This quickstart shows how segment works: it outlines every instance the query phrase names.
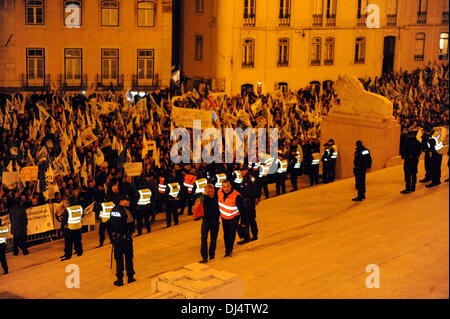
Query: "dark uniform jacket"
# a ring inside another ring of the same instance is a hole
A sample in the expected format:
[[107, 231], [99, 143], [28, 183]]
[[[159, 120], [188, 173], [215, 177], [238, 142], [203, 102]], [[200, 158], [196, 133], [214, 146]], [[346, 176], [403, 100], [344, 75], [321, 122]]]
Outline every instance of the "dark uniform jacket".
[[27, 236], [27, 226], [28, 222], [27, 215], [24, 205], [20, 205], [20, 201], [16, 200], [11, 200], [9, 207], [9, 214], [11, 225], [11, 234], [15, 237], [23, 237]]
[[134, 231], [134, 220], [130, 211], [126, 208], [117, 204], [112, 210], [110, 218], [108, 221], [111, 232], [123, 235], [131, 236]]
[[367, 156], [362, 153], [365, 151], [369, 151], [365, 148], [359, 148], [355, 151], [354, 162], [354, 170], [361, 172], [365, 172], [368, 167], [369, 169], [370, 163], [371, 165], [370, 152]]
[[417, 169], [419, 158], [421, 154], [422, 150], [422, 146], [420, 142], [414, 137], [409, 137], [404, 143], [401, 152], [401, 156], [404, 160], [404, 168], [412, 173], [416, 173], [417, 175]]
[[213, 197], [215, 198], [209, 198], [211, 197], [205, 195], [204, 198], [203, 202], [204, 206], [204, 215], [202, 218], [203, 222], [207, 223], [211, 225], [219, 224], [220, 213], [219, 208], [217, 196]]

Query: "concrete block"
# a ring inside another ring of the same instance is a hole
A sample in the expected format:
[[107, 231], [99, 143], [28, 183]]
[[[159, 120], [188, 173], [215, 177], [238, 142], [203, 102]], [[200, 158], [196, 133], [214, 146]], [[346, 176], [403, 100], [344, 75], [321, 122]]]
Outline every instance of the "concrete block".
[[235, 274], [225, 271], [219, 271], [214, 273], [214, 277], [226, 283], [229, 283], [238, 279], [238, 276]]
[[159, 279], [166, 282], [172, 283], [177, 280], [183, 279], [186, 275], [189, 272], [187, 272], [183, 270], [178, 270], [180, 271], [170, 271], [159, 276]]
[[212, 278], [212, 276], [209, 270], [205, 270], [207, 271], [195, 271], [187, 272], [185, 276], [185, 278], [192, 280], [205, 280], [209, 278]]
[[192, 271], [204, 271], [209, 269], [209, 266], [208, 266], [204, 264], [197, 263], [194, 263], [184, 266], [184, 270], [185, 269]]

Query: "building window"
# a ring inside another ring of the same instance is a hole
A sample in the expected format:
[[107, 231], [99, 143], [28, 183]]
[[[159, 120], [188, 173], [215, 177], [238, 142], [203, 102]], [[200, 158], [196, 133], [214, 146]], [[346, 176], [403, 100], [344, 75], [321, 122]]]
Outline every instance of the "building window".
[[337, 0], [325, 0], [326, 2], [326, 26], [335, 26], [336, 24], [336, 16]]
[[101, 11], [102, 19], [102, 26], [119, 26], [119, 3], [115, 1], [102, 1], [102, 7]]
[[28, 0], [25, 2], [25, 6], [26, 14], [25, 12], [26, 20], [26, 24], [31, 25], [43, 25], [44, 23], [44, 1], [42, 0]]
[[290, 17], [291, 13], [290, 12], [291, 8], [290, 4], [291, 0], [280, 0], [280, 4], [279, 21], [279, 26], [289, 26], [290, 24]]
[[322, 41], [320, 37], [316, 37], [312, 39], [311, 52], [311, 66], [319, 66], [321, 63], [321, 47]]
[[427, 18], [427, 6], [428, 0], [418, 0], [418, 7], [417, 20], [417, 24], [426, 24]]
[[27, 48], [26, 51], [27, 78], [29, 85], [37, 82], [41, 82], [41, 84], [44, 79], [45, 69], [45, 49], [41, 48]]
[[64, 50], [65, 66], [65, 82], [68, 84], [74, 84], [74, 82], [80, 83], [82, 76], [82, 49], [76, 48], [69, 48]]
[[279, 39], [278, 44], [278, 61], [277, 65], [280, 67], [285, 67], [289, 65], [289, 39], [285, 38], [281, 38], [283, 39]]
[[366, 26], [366, 17], [367, 19], [366, 9], [368, 4], [368, 0], [357, 0], [357, 26]]
[[111, 82], [114, 82], [118, 80], [119, 66], [119, 49], [101, 49], [101, 56], [102, 62], [101, 60], [102, 70], [102, 79], [103, 83], [108, 84]]
[[439, 60], [448, 60], [448, 33], [442, 33], [440, 34], [439, 51]]
[[415, 44], [415, 49], [414, 60], [417, 61], [423, 61], [424, 59], [424, 55], [425, 37], [425, 33], [416, 33]]
[[444, 24], [449, 24], [449, 1], [447, 0], [442, 0], [443, 2], [442, 16], [442, 20], [441, 23]]
[[387, 10], [386, 8], [387, 16], [387, 26], [396, 26], [397, 18], [397, 12], [398, 0], [387, 0]]
[[334, 63], [335, 42], [335, 38], [333, 37], [327, 37], [325, 40], [325, 52], [324, 65], [333, 65]]
[[140, 1], [137, 6], [138, 14], [138, 26], [143, 27], [154, 27], [155, 25], [155, 4], [154, 2], [146, 1]]
[[244, 26], [255, 26], [256, 18], [256, 0], [244, 0], [244, 15], [243, 13], [244, 21]]
[[325, 0], [314, 0], [313, 7], [313, 26], [317, 27], [321, 27], [323, 22], [323, 1]]
[[244, 39], [243, 46], [243, 52], [242, 67], [245, 68], [253, 68], [254, 66], [255, 46], [255, 40], [253, 39]]
[[82, 2], [83, 1], [64, 1], [64, 11], [63, 15], [64, 19], [64, 25], [67, 27], [73, 28], [77, 28], [81, 26]]
[[288, 91], [288, 83], [286, 82], [279, 82], [275, 84], [275, 90], [280, 90], [284, 93], [287, 93]]
[[358, 37], [357, 39], [356, 37], [355, 52], [355, 56], [354, 63], [357, 64], [364, 64], [365, 62], [366, 41], [366, 38], [364, 37]]
[[196, 0], [196, 12], [199, 13], [203, 13], [204, 11], [204, 0]]
[[204, 60], [203, 59], [203, 36], [201, 35], [195, 35], [195, 60], [200, 61]]
[[154, 78], [154, 50], [138, 50], [137, 66], [138, 70], [137, 70], [139, 82], [145, 81], [146, 80], [150, 80]]

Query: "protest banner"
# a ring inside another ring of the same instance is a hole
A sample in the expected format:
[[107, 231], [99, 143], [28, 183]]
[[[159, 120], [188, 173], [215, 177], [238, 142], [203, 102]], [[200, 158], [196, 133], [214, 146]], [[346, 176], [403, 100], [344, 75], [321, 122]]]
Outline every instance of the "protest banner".
[[82, 221], [82, 225], [95, 225], [95, 210], [94, 212], [95, 201], [92, 203], [84, 209], [84, 211]]
[[17, 182], [18, 183], [20, 179], [20, 175], [18, 171], [13, 171], [15, 172], [3, 172], [2, 175], [2, 184], [6, 186], [8, 189], [12, 189], [17, 186]]
[[125, 174], [128, 176], [140, 176], [142, 172], [143, 169], [142, 162], [130, 162], [124, 164]]
[[193, 120], [201, 120], [201, 129], [205, 129], [212, 126], [212, 111], [193, 109], [184, 108], [176, 107], [172, 107], [172, 113], [173, 119], [178, 127], [193, 128]]
[[45, 204], [47, 205], [43, 205], [29, 208], [26, 210], [28, 219], [27, 231], [28, 235], [31, 235], [46, 232], [54, 229], [53, 218], [50, 204]]
[[3, 216], [0, 216], [1, 221], [2, 219], [2, 224], [8, 227], [8, 232], [6, 238], [9, 239], [13, 238], [12, 234], [11, 233], [11, 225], [10, 221], [9, 214], [7, 214]]
[[38, 177], [38, 166], [34, 165], [36, 166], [29, 166], [21, 168], [20, 173], [20, 179], [23, 183], [26, 182], [33, 181], [37, 181]]

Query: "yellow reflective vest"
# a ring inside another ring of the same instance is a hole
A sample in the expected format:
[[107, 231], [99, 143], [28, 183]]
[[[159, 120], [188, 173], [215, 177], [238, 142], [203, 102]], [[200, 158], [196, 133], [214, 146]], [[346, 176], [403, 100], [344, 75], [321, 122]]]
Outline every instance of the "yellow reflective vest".
[[101, 203], [102, 210], [100, 212], [99, 217], [100, 217], [102, 222], [105, 223], [110, 219], [110, 214], [115, 205], [113, 202], [105, 202]]
[[142, 206], [145, 205], [149, 205], [151, 201], [151, 197], [152, 193], [150, 189], [140, 189], [142, 190], [138, 190], [139, 196], [140, 196], [138, 201], [137, 204]]
[[72, 230], [76, 230], [81, 229], [82, 225], [83, 208], [79, 205], [74, 205], [76, 206], [71, 206], [67, 208], [68, 214], [68, 229]]

